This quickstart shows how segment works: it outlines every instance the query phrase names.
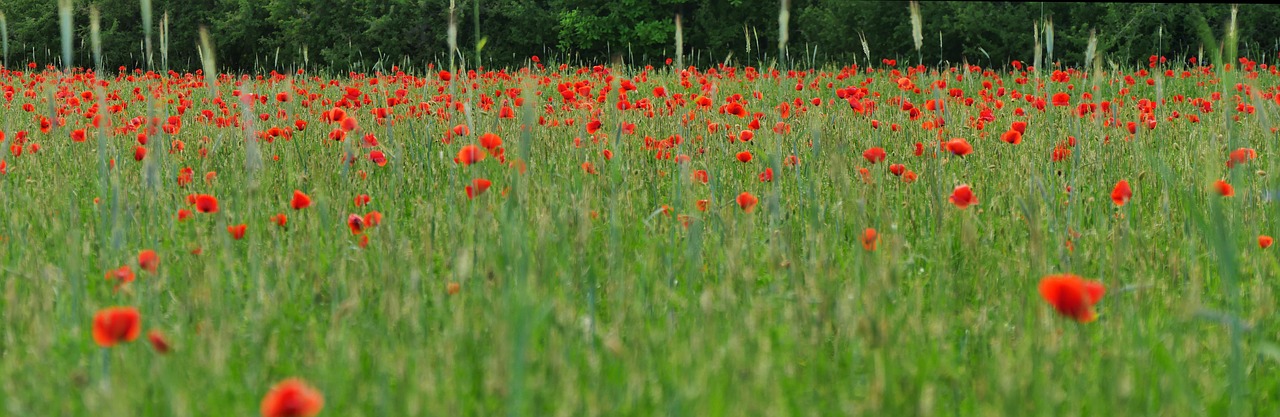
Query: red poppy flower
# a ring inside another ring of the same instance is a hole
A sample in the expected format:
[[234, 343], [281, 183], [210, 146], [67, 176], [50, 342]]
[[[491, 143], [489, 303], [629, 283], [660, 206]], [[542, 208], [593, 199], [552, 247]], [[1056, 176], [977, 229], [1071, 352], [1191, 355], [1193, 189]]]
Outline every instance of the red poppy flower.
[[709, 182], [709, 175], [706, 170], [694, 170], [692, 174], [692, 178], [694, 181], [706, 184]]
[[1257, 155], [1256, 150], [1249, 148], [1240, 148], [1233, 151], [1229, 154], [1229, 159], [1226, 164], [1228, 168], [1232, 168], [1236, 165], [1243, 164], [1249, 160], [1256, 159]]
[[923, 155], [924, 151], [923, 143], [917, 142], [916, 144], [915, 142], [913, 154], [918, 157]]
[[354, 234], [358, 234], [362, 232], [365, 228], [365, 223], [363, 217], [356, 214], [350, 214], [347, 221], [347, 224], [353, 235]]
[[383, 214], [380, 212], [375, 210], [375, 211], [366, 212], [365, 217], [365, 224], [366, 228], [376, 228], [377, 224], [383, 223]]
[[1072, 274], [1049, 275], [1042, 279], [1039, 288], [1040, 295], [1060, 314], [1082, 323], [1087, 323], [1097, 319], [1092, 307], [1105, 295], [1105, 287], [1099, 282], [1084, 279]]
[[947, 150], [958, 156], [965, 156], [971, 154], [973, 149], [971, 145], [963, 138], [953, 138], [945, 144]]
[[977, 204], [978, 200], [968, 185], [960, 185], [955, 188], [947, 200], [959, 208], [964, 209], [970, 205]]
[[155, 274], [158, 269], [159, 261], [157, 253], [153, 250], [148, 249], [141, 251], [138, 255], [138, 262], [140, 269], [147, 271], [150, 273]]
[[264, 397], [261, 407], [261, 413], [263, 417], [309, 417], [314, 416], [322, 410], [324, 403], [322, 394], [299, 379], [288, 379], [275, 385]]
[[1214, 187], [1215, 191], [1222, 197], [1230, 197], [1235, 195], [1234, 191], [1234, 187], [1228, 183], [1222, 180], [1215, 181]]
[[1015, 130], [1021, 134], [1025, 135], [1025, 131], [1028, 124], [1024, 121], [1016, 121], [1011, 123], [1011, 130]]
[[369, 160], [379, 167], [385, 166], [387, 163], [387, 159], [384, 153], [380, 150], [371, 150], [368, 156]]
[[153, 330], [148, 333], [148, 338], [154, 350], [158, 353], [163, 354], [167, 354], [171, 348], [169, 343], [165, 337], [159, 332], [155, 330]]
[[228, 226], [227, 229], [228, 231], [235, 240], [239, 240], [243, 238], [247, 228], [247, 224], [236, 225]]
[[367, 204], [371, 201], [371, 197], [366, 194], [361, 194], [354, 198], [354, 203], [356, 207], [361, 207]]
[[1120, 180], [1114, 188], [1111, 194], [1111, 198], [1116, 206], [1124, 206], [1132, 196], [1132, 191], [1127, 180]]
[[1054, 162], [1059, 162], [1069, 158], [1072, 152], [1070, 148], [1061, 144], [1057, 144], [1052, 151], [1051, 156], [1051, 160]]
[[754, 132], [747, 130], [742, 130], [739, 135], [739, 140], [743, 142], [748, 142], [752, 140], [754, 136]]
[[878, 235], [877, 231], [873, 228], [868, 228], [864, 230], [862, 237], [862, 245], [866, 251], [875, 251], [878, 240]]
[[585, 173], [590, 174], [597, 174], [598, 172], [594, 166], [594, 165], [589, 162], [583, 162], [581, 166], [581, 167]]
[[312, 202], [310, 197], [299, 190], [295, 190], [291, 202], [291, 207], [295, 210], [300, 210], [306, 208], [310, 206]]
[[131, 268], [127, 265], [124, 265], [120, 267], [106, 272], [105, 277], [106, 280], [110, 281], [114, 280], [116, 283], [113, 288], [118, 289], [122, 286], [135, 280], [135, 275]]
[[774, 175], [772, 168], [766, 168], [766, 170], [758, 175], [761, 182], [772, 182]]
[[1265, 249], [1269, 247], [1274, 243], [1274, 239], [1270, 236], [1266, 235], [1260, 235], [1258, 238], [1258, 243], [1260, 248]]
[[1052, 96], [1051, 102], [1055, 106], [1068, 106], [1070, 103], [1070, 96], [1066, 93], [1057, 93]]
[[748, 192], [744, 192], [737, 196], [736, 201], [743, 210], [748, 213], [752, 212], [758, 202], [758, 198]]
[[271, 221], [276, 224], [280, 227], [285, 227], [287, 223], [287, 217], [284, 213], [280, 213], [271, 217]]
[[75, 142], [86, 142], [86, 133], [84, 129], [76, 129], [78, 130], [73, 130], [70, 134], [71, 139]]
[[216, 213], [218, 210], [218, 200], [213, 196], [206, 194], [197, 194], [195, 197], [195, 205], [198, 212], [203, 213]]
[[177, 185], [180, 187], [184, 187], [190, 184], [193, 180], [194, 170], [189, 167], [185, 167], [181, 169], [177, 178]]
[[863, 156], [867, 161], [873, 164], [884, 161], [886, 157], [886, 153], [884, 149], [880, 147], [873, 147], [864, 151]]
[[130, 342], [136, 339], [140, 333], [140, 314], [134, 307], [111, 307], [99, 311], [95, 316], [92, 325], [92, 335], [95, 342], [101, 347], [110, 347], [123, 342]]
[[480, 136], [479, 141], [482, 147], [491, 151], [496, 148], [502, 145], [502, 140], [497, 134], [491, 133], [486, 133]]
[[914, 171], [908, 170], [902, 176], [904, 183], [912, 183], [916, 181], [918, 177]]
[[708, 209], [710, 201], [705, 199], [700, 199], [702, 200], [697, 200], [695, 204], [697, 209], [700, 211], [704, 212]]
[[746, 163], [751, 161], [753, 156], [749, 151], [742, 151], [737, 154], [736, 157], [740, 162]]
[[1010, 144], [1020, 144], [1022, 140], [1022, 134], [1016, 130], [1009, 130], [1002, 134], [1000, 138], [1003, 141]]
[[184, 221], [188, 219], [192, 216], [192, 212], [190, 210], [184, 209], [179, 209], [178, 212], [178, 216], [177, 216], [179, 221]]
[[134, 157], [135, 161], [142, 161], [146, 157], [147, 151], [147, 147], [142, 146], [135, 147]]
[[471, 185], [468, 185], [464, 188], [469, 199], [473, 198], [485, 192], [492, 185], [491, 181], [483, 178], [478, 178], [473, 180]]
[[893, 175], [898, 176], [902, 176], [906, 170], [904, 164], [893, 164], [889, 166], [889, 170]]
[[358, 127], [358, 121], [353, 117], [347, 117], [340, 122], [340, 127], [342, 131], [347, 132], [355, 131]]
[[484, 159], [486, 154], [479, 148], [474, 145], [465, 145], [460, 149], [458, 154], [454, 159], [455, 163], [460, 164], [464, 166], [468, 166]]

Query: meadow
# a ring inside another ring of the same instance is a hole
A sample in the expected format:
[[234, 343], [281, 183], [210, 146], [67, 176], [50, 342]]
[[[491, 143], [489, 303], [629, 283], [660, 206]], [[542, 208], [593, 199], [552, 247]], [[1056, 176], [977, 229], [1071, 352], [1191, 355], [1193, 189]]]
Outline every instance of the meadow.
[[[1277, 68], [1243, 58], [1224, 66], [1158, 56], [1143, 68], [1037, 69], [1022, 65], [929, 67], [886, 59], [872, 65], [817, 68], [572, 66], [531, 58], [523, 68], [447, 71], [436, 66], [343, 74], [305, 71], [211, 75], [122, 68], [99, 71], [31, 65], [0, 70], [0, 139], [0, 414], [125, 416], [744, 415], [1274, 415], [1280, 412], [1280, 323], [1275, 319], [1280, 257], [1269, 236], [1280, 234]], [[302, 384], [283, 399], [272, 387], [293, 377]]]

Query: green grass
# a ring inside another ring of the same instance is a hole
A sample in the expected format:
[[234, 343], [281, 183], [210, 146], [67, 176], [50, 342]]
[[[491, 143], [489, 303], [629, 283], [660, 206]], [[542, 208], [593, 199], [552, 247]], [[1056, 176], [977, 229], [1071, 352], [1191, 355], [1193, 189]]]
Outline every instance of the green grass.
[[[1234, 73], [1164, 79], [1157, 129], [1136, 132], [1072, 114], [1081, 92], [1097, 84], [1093, 102], [1115, 99], [1126, 86], [1132, 94], [1114, 107], [1119, 124], [1138, 120], [1137, 99], [1157, 99], [1156, 87], [1124, 85], [1124, 73], [1043, 84], [1000, 69], [955, 80], [964, 71], [911, 75], [923, 93], [901, 92], [888, 68], [837, 79], [838, 69], [805, 72], [805, 91], [794, 91], [795, 79], [695, 73], [685, 89], [677, 72], [654, 69], [627, 96], [654, 101], [655, 117], [616, 108], [618, 83], [570, 71], [481, 77], [479, 91], [443, 90], [469, 102], [470, 115], [413, 117], [402, 104], [395, 125], [378, 125], [370, 114], [395, 88], [407, 88], [409, 101], [441, 108], [436, 77], [333, 78], [339, 87], [358, 86], [374, 103], [351, 113], [363, 129], [336, 143], [318, 114], [333, 104], [303, 107], [294, 87], [336, 100], [343, 91], [309, 75], [262, 81], [223, 79], [216, 91], [231, 104], [231, 90], [293, 94], [289, 103], [259, 104], [246, 114], [272, 113], [257, 129], [309, 121], [291, 140], [260, 141], [261, 169], [246, 168], [245, 133], [198, 121], [200, 110], [215, 109], [208, 90], [184, 79], [108, 80], [130, 106], [110, 118], [115, 127], [136, 116], [176, 116], [179, 93], [191, 100], [178, 135], [153, 134], [145, 161], [132, 160], [136, 134], [89, 128], [89, 142], [73, 143], [68, 134], [90, 122], [75, 114], [45, 135], [35, 119], [67, 101], [48, 102], [59, 88], [85, 92], [86, 83], [55, 72], [0, 75], [19, 94], [0, 113], [6, 148], [23, 129], [42, 150], [2, 156], [9, 168], [0, 183], [0, 415], [253, 416], [271, 385], [290, 376], [305, 379], [325, 395], [324, 416], [423, 415], [958, 415], [1271, 415], [1280, 412], [1276, 308], [1278, 251], [1258, 248], [1258, 234], [1280, 235], [1280, 206], [1262, 197], [1277, 190], [1276, 102], [1264, 98], [1236, 124]], [[1094, 323], [1080, 324], [1058, 316], [1036, 291], [1042, 276], [1067, 272], [1102, 281], [1108, 288]], [[979, 114], [983, 79], [1044, 98], [1073, 84], [1072, 107], [1036, 107], [1010, 97], [981, 132], [965, 123]], [[117, 304], [141, 310], [144, 337], [113, 348], [98, 348], [89, 334], [95, 312]], [[508, 161], [524, 160], [524, 174], [490, 157], [468, 168], [452, 162], [460, 147], [488, 131], [503, 137]], [[604, 103], [593, 102], [603, 126], [596, 143], [584, 128], [592, 110], [564, 106], [555, 84], [590, 79], [593, 98], [612, 85]], [[744, 130], [750, 120], [715, 112], [731, 94], [743, 94], [748, 111], [766, 114], [752, 143], [728, 143], [724, 130], [708, 133], [708, 120]], [[477, 109], [480, 94], [520, 87], [528, 104], [511, 120]], [[694, 94], [705, 76], [714, 107], [697, 111], [691, 101], [667, 116], [652, 87]], [[833, 91], [865, 81], [878, 109], [870, 116], [855, 114]], [[190, 192], [216, 195], [221, 211], [176, 221]], [[684, 137], [672, 153], [692, 156], [688, 165], [656, 159], [642, 138]], [[345, 224], [348, 214], [383, 213], [364, 249]], [[792, 134], [773, 134], [778, 102], [824, 99], [789, 118]], [[926, 99], [945, 99], [947, 112], [911, 120], [890, 97], [901, 97], [922, 108]], [[934, 153], [936, 139], [967, 138], [975, 152], [964, 158]], [[981, 203], [960, 211], [945, 198], [957, 184], [971, 184]], [[375, 133], [390, 163], [378, 168], [359, 144], [364, 133]], [[117, 292], [104, 273], [131, 264], [139, 279]], [[1238, 147], [1256, 148], [1259, 158], [1228, 172], [1227, 152]], [[977, 101], [972, 107], [927, 88], [940, 78]], [[997, 139], [1015, 119], [1029, 122], [1023, 144], [1009, 145]], [[1119, 209], [1109, 199], [1112, 186], [1123, 178], [1133, 185], [1134, 199]], [[138, 271], [135, 255], [145, 248], [160, 253], [159, 274]], [[147, 346], [145, 332], [163, 331], [175, 350], [162, 356]], [[1080, 140], [1068, 161], [1051, 162], [1051, 150], [1070, 135]], [[1223, 91], [1210, 114], [1170, 97], [1207, 98]], [[488, 192], [469, 200], [462, 188], [479, 176], [494, 181]], [[1278, 78], [1262, 69], [1258, 78], [1239, 80], [1270, 94]], [[294, 188], [312, 195], [314, 206], [297, 212], [288, 207]], [[747, 190], [761, 199], [753, 213], [743, 213], [733, 198]], [[1236, 197], [1219, 198], [1210, 187], [1220, 177], [1235, 185]], [[868, 226], [880, 231], [879, 248], [866, 252], [860, 238]], [[887, 149], [887, 161], [869, 165], [861, 153], [874, 145]], [[887, 171], [894, 162], [920, 174], [910, 185]], [[446, 129], [468, 123], [472, 134], [443, 144]], [[174, 180], [182, 167], [193, 167], [196, 181], [181, 189]], [[226, 225], [249, 224], [244, 240], [231, 240]], [[926, 131], [920, 122], [945, 117], [946, 132]], [[709, 185], [688, 181], [694, 168], [710, 172]], [[552, 127], [535, 123], [543, 116], [577, 123]], [[269, 222], [277, 212], [289, 215], [287, 229]], [[756, 155], [747, 165], [733, 158], [742, 149]], [[756, 178], [768, 166], [776, 172], [771, 184]], [[616, 68], [614, 77], [637, 77], [637, 69]], [[185, 152], [166, 152], [175, 138], [186, 143]], [[368, 207], [352, 205], [359, 193], [373, 197]], [[159, 98], [133, 101], [134, 87]], [[352, 166], [341, 161], [348, 149], [360, 157]], [[593, 162], [600, 174], [584, 174], [581, 162]], [[636, 124], [634, 135], [618, 132], [622, 122]], [[925, 143], [925, 157], [912, 155], [915, 142]], [[459, 294], [445, 293], [449, 282], [461, 283]], [[782, 165], [794, 153], [799, 167]]]

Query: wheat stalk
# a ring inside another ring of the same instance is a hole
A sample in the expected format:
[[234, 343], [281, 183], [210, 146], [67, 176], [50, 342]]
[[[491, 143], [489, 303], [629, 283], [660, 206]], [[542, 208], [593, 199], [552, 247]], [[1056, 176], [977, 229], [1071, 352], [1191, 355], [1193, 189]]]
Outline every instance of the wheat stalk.
[[72, 48], [73, 43], [72, 4], [71, 0], [59, 0], [58, 5], [58, 9], [61, 33], [61, 40], [63, 63], [64, 68], [69, 72], [73, 65]]
[[89, 16], [90, 20], [90, 39], [96, 71], [100, 73], [103, 69], [102, 56], [100, 25], [100, 11], [95, 4], [91, 4]]
[[1053, 56], [1054, 34], [1054, 29], [1051, 16], [1045, 23], [1045, 45], [1048, 57], [1047, 65], [1053, 66]]
[[1042, 53], [1042, 46], [1041, 42], [1040, 33], [1039, 22], [1033, 23], [1034, 51], [1034, 55], [1033, 66], [1038, 69], [1041, 65]]
[[915, 48], [917, 52], [919, 63], [922, 63], [922, 58], [921, 49], [923, 44], [922, 25], [922, 18], [920, 12], [919, 4], [916, 0], [909, 3], [910, 18], [912, 29], [912, 35]]
[[786, 59], [786, 46], [788, 39], [788, 29], [790, 16], [789, 9], [790, 0], [782, 0], [781, 2], [778, 20], [779, 22], [779, 44], [778, 42], [779, 55], [778, 59], [782, 60]]
[[870, 57], [869, 45], [865, 37], [864, 33], [860, 31], [859, 33], [860, 43], [866, 59], [867, 59], [868, 65], [871, 65], [872, 61]]
[[8, 40], [7, 19], [4, 12], [0, 10], [0, 43], [2, 43], [3, 51], [3, 59], [0, 63], [6, 68], [8, 67], [9, 43]]
[[[675, 40], [676, 68], [683, 68], [683, 40], [682, 21], [681, 14], [677, 13], [675, 16]], [[748, 52], [750, 47], [748, 43]]]

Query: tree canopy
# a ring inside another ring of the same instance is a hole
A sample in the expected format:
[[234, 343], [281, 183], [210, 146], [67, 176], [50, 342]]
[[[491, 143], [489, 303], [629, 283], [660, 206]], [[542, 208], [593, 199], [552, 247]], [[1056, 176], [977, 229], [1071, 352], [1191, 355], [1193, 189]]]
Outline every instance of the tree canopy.
[[[1126, 63], [1143, 62], [1152, 54], [1173, 57], [1196, 56], [1202, 44], [1208, 52], [1230, 17], [1230, 6], [1215, 4], [1034, 3], [1006, 2], [929, 2], [922, 4], [924, 45], [918, 59], [911, 38], [907, 3], [833, 0], [791, 0], [788, 58], [797, 65], [846, 64], [866, 60], [861, 40], [865, 38], [871, 59], [896, 58], [911, 63], [969, 62], [990, 65], [1032, 60], [1035, 24], [1051, 18], [1055, 27], [1054, 60], [1070, 66], [1082, 63], [1090, 31], [1098, 33], [1098, 51], [1109, 60]], [[759, 0], [453, 0], [453, 11], [458, 27], [459, 58], [474, 67], [479, 43], [479, 62], [488, 68], [520, 65], [532, 55], [577, 64], [605, 63], [618, 58], [630, 64], [658, 64], [674, 56], [674, 16], [682, 15], [686, 63], [703, 66], [730, 60], [752, 64], [776, 60], [779, 2]], [[285, 70], [302, 66], [339, 70], [369, 70], [397, 64], [424, 65], [429, 62], [448, 62], [447, 34], [451, 0], [153, 0], [152, 64], [176, 70], [199, 69], [198, 27], [209, 27], [220, 67], [236, 71]], [[93, 3], [101, 10], [104, 66], [146, 67], [147, 63], [139, 2], [130, 0], [79, 0], [74, 3], [74, 63], [90, 66], [89, 9]], [[56, 63], [61, 55], [57, 2], [46, 0], [6, 0], [3, 5], [10, 47], [7, 62]], [[1279, 9], [1264, 5], [1241, 5], [1239, 13], [1240, 52], [1265, 62], [1280, 46]], [[160, 16], [168, 14], [167, 56], [159, 40]]]

